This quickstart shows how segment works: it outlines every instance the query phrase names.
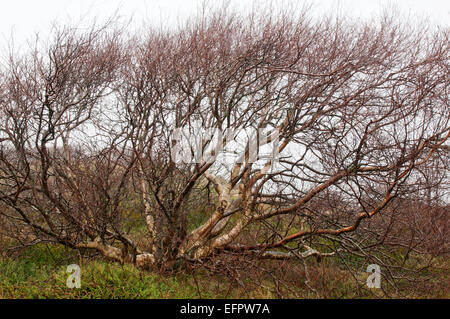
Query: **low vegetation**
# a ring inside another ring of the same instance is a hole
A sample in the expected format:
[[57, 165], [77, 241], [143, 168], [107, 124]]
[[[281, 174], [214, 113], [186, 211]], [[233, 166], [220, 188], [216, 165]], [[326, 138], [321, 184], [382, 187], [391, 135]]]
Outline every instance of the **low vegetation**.
[[[362, 267], [354, 279], [338, 259], [327, 259], [318, 264], [314, 259], [310, 261], [310, 288], [305, 283], [304, 267], [293, 261], [264, 262], [257, 265], [255, 260], [240, 261], [241, 269], [231, 262], [229, 266], [231, 271], [226, 275], [212, 272], [207, 268], [196, 268], [169, 275], [142, 270], [127, 264], [122, 265], [94, 256], [84, 255], [60, 245], [47, 245], [41, 244], [20, 251], [13, 256], [0, 258], [0, 298], [85, 298], [89, 299], [104, 298], [217, 298], [385, 298], [389, 297], [408, 298], [450, 298], [448, 289], [449, 279], [448, 273], [449, 265], [448, 258], [440, 257], [434, 260], [431, 267], [422, 270], [414, 282], [400, 281], [397, 287], [387, 286], [380, 289], [369, 289], [364, 285], [368, 275]], [[66, 285], [68, 264], [77, 263], [82, 268], [81, 288], [69, 289]]]

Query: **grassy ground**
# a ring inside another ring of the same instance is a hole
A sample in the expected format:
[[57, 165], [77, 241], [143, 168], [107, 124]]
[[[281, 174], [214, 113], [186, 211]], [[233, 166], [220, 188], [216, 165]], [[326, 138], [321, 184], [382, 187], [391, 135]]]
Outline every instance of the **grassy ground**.
[[[168, 276], [137, 269], [129, 265], [122, 265], [97, 258], [83, 258], [78, 253], [60, 246], [38, 245], [25, 250], [17, 257], [0, 259], [0, 298], [279, 298], [283, 297], [308, 298], [377, 298], [387, 296], [380, 290], [366, 290], [362, 284], [367, 276], [362, 270], [359, 276], [359, 285], [350, 274], [330, 260], [319, 264], [311, 261], [309, 275], [313, 289], [309, 289], [305, 283], [305, 274], [302, 268], [291, 264], [271, 262], [259, 265], [259, 273], [244, 267], [235, 271], [233, 275], [213, 274], [202, 269]], [[439, 259], [436, 266], [423, 272], [423, 276], [428, 279], [411, 290], [409, 282], [399, 282], [400, 290], [409, 292], [402, 295], [392, 293], [391, 297], [426, 298], [449, 298], [448, 259]], [[67, 266], [73, 263], [79, 264], [81, 268], [81, 289], [69, 289], [66, 285], [67, 275]], [[232, 264], [229, 269], [234, 269]]]
[[[152, 273], [141, 271], [129, 265], [123, 265], [102, 260], [85, 260], [78, 257], [74, 253], [62, 247], [56, 246], [51, 247], [43, 246], [38, 246], [27, 249], [19, 258], [0, 260], [0, 298], [197, 298], [198, 294], [195, 288], [182, 276], [163, 277]], [[70, 263], [78, 263], [81, 268], [81, 289], [69, 289], [66, 285], [66, 281], [69, 275], [66, 271]]]

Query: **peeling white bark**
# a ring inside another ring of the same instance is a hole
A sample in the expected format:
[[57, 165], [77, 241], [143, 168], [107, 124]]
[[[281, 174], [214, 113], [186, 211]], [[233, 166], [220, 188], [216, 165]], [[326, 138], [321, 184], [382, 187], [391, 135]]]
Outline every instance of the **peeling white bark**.
[[182, 255], [194, 247], [203, 246], [208, 239], [222, 231], [230, 217], [222, 218], [225, 214], [233, 210], [236, 205], [231, 204], [237, 201], [231, 201], [231, 184], [223, 182], [218, 178], [208, 172], [205, 172], [205, 176], [214, 184], [215, 188], [219, 195], [218, 204], [216, 210], [208, 220], [202, 225], [193, 231], [192, 231], [187, 240], [180, 249], [180, 255]]
[[106, 257], [113, 259], [122, 263], [123, 263], [124, 259], [123, 257], [122, 250], [118, 248], [108, 245], [102, 243], [100, 238], [98, 237], [93, 241], [85, 243], [81, 243], [76, 246], [78, 248], [84, 248], [95, 249], [99, 251], [100, 253]]
[[148, 267], [154, 264], [155, 262], [155, 260], [154, 255], [147, 253], [141, 253], [143, 254], [138, 254], [136, 257], [136, 266], [143, 268]]
[[291, 252], [269, 251], [265, 251], [262, 255], [263, 258], [278, 259], [286, 259], [297, 258], [299, 257], [303, 259], [313, 256], [318, 257], [324, 257], [331, 256], [335, 255], [335, 252], [327, 253], [323, 253], [316, 250], [306, 245], [303, 246], [307, 249], [307, 250], [301, 253], [296, 251], [294, 254], [291, 250]]
[[[85, 243], [81, 243], [76, 246], [78, 248], [84, 248], [95, 249], [101, 253], [104, 257], [110, 258], [121, 263], [132, 263], [132, 258], [127, 258], [130, 256], [125, 256], [122, 250], [116, 247], [102, 243], [100, 238], [94, 239], [96, 240]], [[145, 268], [146, 267], [150, 267], [155, 264], [155, 260], [154, 255], [149, 253], [143, 252], [144, 253], [138, 252], [135, 260], [136, 266]]]

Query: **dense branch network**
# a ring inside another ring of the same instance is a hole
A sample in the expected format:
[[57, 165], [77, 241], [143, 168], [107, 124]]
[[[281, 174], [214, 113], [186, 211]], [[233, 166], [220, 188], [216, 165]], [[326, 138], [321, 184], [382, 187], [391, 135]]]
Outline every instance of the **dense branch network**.
[[[144, 36], [128, 39], [111, 22], [102, 27], [93, 26], [88, 32], [69, 28], [55, 29], [53, 41], [22, 56], [12, 54], [1, 71], [0, 94], [0, 221], [10, 229], [7, 235], [24, 245], [42, 242], [56, 242], [74, 248], [93, 249], [119, 262], [130, 262], [144, 267], [200, 261], [218, 253], [231, 251], [263, 258], [283, 259], [333, 256], [342, 249], [355, 251], [386, 236], [383, 218], [391, 218], [405, 202], [413, 200], [448, 206], [449, 114], [449, 29], [434, 32], [423, 30], [408, 31], [404, 25], [386, 17], [378, 23], [357, 25], [338, 19], [311, 20], [306, 11], [299, 16], [259, 14], [255, 12], [246, 17], [228, 12], [212, 12], [206, 16], [188, 23], [177, 31], [147, 30]], [[327, 238], [340, 244], [340, 248], [326, 250], [312, 238]], [[146, 233], [133, 233], [128, 225], [137, 218], [146, 228]], [[367, 229], [360, 224], [379, 215], [383, 217]], [[244, 236], [246, 229], [256, 230], [259, 224], [264, 228], [252, 237]], [[188, 137], [184, 142], [174, 139], [173, 132], [178, 130]], [[192, 225], [192, 216], [200, 216], [200, 222]], [[181, 151], [181, 161], [173, 157], [176, 151]]]

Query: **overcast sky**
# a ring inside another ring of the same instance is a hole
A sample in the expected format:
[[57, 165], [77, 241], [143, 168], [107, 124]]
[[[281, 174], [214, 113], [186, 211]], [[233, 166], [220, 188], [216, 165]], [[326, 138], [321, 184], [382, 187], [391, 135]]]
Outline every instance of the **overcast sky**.
[[[37, 31], [43, 36], [49, 29], [52, 21], [57, 21], [62, 23], [79, 21], [81, 17], [89, 18], [96, 17], [100, 20], [110, 16], [117, 10], [120, 16], [127, 18], [133, 17], [134, 21], [141, 22], [145, 20], [158, 25], [162, 20], [167, 24], [176, 26], [178, 22], [183, 20], [187, 17], [194, 15], [204, 0], [14, 0], [10, 1], [2, 0], [0, 14], [0, 46], [3, 50], [12, 37], [16, 47], [26, 46], [24, 40], [31, 39]], [[380, 8], [385, 7], [390, 4], [396, 5], [404, 15], [408, 15], [414, 19], [427, 17], [432, 23], [450, 27], [450, 0], [316, 0], [307, 2], [312, 3], [316, 12], [339, 12], [364, 19], [375, 15], [380, 12]], [[238, 0], [230, 0], [231, 5], [240, 10], [251, 7], [254, 1]], [[284, 1], [273, 1], [275, 6], [282, 6]], [[266, 3], [267, 1], [261, 0], [256, 3]]]

